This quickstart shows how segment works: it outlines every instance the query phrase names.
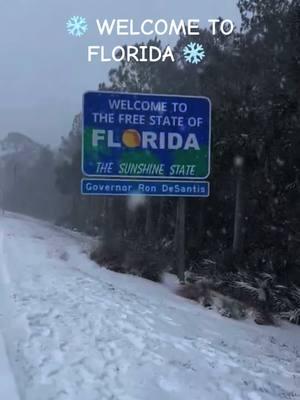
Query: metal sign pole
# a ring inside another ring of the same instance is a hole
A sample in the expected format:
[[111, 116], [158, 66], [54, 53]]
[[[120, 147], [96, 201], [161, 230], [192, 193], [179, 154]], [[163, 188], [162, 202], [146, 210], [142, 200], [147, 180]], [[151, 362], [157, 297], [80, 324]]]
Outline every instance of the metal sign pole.
[[179, 196], [177, 203], [176, 230], [177, 230], [176, 234], [176, 238], [175, 242], [176, 250], [177, 272], [178, 278], [181, 284], [185, 284], [185, 215], [186, 203], [185, 198]]

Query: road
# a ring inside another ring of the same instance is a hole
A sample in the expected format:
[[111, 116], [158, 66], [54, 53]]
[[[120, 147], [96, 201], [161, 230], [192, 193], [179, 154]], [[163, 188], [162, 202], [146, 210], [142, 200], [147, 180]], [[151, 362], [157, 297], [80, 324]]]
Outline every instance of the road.
[[263, 327], [255, 325], [252, 321], [236, 321], [225, 318], [196, 304], [175, 295], [164, 285], [154, 283], [135, 277], [117, 274], [99, 267], [87, 257], [94, 240], [85, 236], [55, 227], [51, 224], [12, 214], [0, 217], [0, 291], [1, 295], [0, 316], [0, 325], [11, 367], [12, 374], [21, 400], [184, 400], [267, 400], [300, 398], [300, 357], [299, 328], [285, 323], [280, 327]]

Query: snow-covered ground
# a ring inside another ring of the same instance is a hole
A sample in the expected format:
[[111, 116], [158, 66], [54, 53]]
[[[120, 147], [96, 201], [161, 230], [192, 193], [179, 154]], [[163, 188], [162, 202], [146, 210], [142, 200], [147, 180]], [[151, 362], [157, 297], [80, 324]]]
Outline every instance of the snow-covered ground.
[[[0, 326], [6, 347], [0, 345], [0, 388], [8, 381], [9, 363], [13, 372], [6, 387], [7, 394], [2, 400], [12, 400], [15, 395], [14, 378], [21, 400], [227, 400], [300, 399], [300, 328], [285, 323], [280, 327], [260, 327], [249, 321], [241, 322], [227, 319], [173, 294], [167, 287], [134, 277], [116, 274], [99, 267], [89, 260], [86, 253], [92, 243], [92, 239], [28, 218], [10, 214], [0, 218]], [[6, 351], [10, 361], [3, 362]]]
[[0, 399], [19, 400], [16, 384], [13, 373], [12, 374], [10, 363], [7, 356], [7, 353], [4, 342], [1, 332], [0, 333]]

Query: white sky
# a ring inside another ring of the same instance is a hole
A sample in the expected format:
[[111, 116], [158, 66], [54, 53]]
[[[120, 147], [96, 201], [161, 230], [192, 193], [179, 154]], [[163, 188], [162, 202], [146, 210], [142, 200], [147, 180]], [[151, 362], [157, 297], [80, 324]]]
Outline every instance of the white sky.
[[[89, 64], [87, 60], [87, 45], [105, 45], [108, 49], [130, 41], [126, 36], [101, 37], [97, 32], [96, 19], [129, 18], [138, 22], [147, 18], [183, 19], [199, 18], [205, 27], [208, 19], [221, 16], [239, 22], [239, 15], [235, 0], [186, 0], [180, 2], [173, 0], [16, 0], [0, 0], [0, 13], [1, 17], [0, 32], [0, 138], [5, 136], [9, 131], [19, 131], [42, 143], [58, 146], [61, 136], [68, 135], [74, 115], [81, 110], [81, 98], [84, 91], [96, 89], [99, 82], [107, 80], [107, 72], [116, 64], [96, 62]], [[79, 39], [71, 37], [66, 31], [66, 20], [73, 15], [81, 15], [87, 18], [89, 30], [85, 37]], [[134, 37], [130, 42], [138, 40]]]

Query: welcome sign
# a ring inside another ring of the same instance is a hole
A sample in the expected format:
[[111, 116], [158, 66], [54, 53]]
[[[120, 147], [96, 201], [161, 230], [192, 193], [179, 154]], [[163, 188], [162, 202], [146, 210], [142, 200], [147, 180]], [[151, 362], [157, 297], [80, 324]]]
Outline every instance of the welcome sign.
[[83, 125], [82, 168], [83, 174], [89, 177], [142, 179], [199, 181], [208, 177], [210, 170], [211, 105], [209, 99], [202, 97], [194, 97], [104, 92], [89, 92], [84, 95], [83, 104]]

